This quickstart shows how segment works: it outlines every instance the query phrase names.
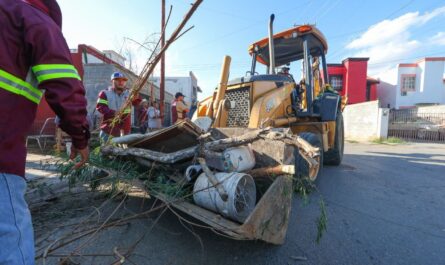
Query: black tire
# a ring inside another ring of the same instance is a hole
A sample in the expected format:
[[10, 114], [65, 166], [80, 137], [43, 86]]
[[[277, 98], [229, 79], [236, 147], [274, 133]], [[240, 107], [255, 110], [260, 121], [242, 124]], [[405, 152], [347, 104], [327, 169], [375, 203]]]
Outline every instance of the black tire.
[[344, 151], [344, 124], [342, 114], [340, 111], [337, 114], [336, 123], [335, 134], [334, 147], [326, 152], [324, 154], [324, 164], [329, 165], [333, 165], [337, 166], [340, 165], [343, 157]]
[[319, 162], [319, 166], [315, 171], [310, 172], [308, 163], [303, 157], [298, 154], [298, 151], [296, 151], [296, 177], [302, 178], [306, 177], [313, 182], [316, 180], [321, 173], [323, 165], [323, 147], [321, 135], [309, 132], [305, 132], [297, 134], [302, 138], [312, 145], [312, 146], [320, 148], [320, 156], [314, 158]]

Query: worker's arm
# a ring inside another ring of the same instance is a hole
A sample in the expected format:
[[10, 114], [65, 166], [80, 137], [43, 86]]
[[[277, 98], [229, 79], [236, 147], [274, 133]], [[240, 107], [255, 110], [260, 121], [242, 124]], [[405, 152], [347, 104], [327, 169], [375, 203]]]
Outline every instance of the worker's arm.
[[88, 152], [89, 126], [87, 120], [87, 102], [85, 96], [85, 90], [76, 69], [73, 65], [71, 59], [71, 55], [60, 29], [49, 17], [43, 17], [41, 23], [26, 26], [24, 33], [25, 41], [31, 55], [29, 59], [32, 67], [31, 69], [36, 78], [39, 89], [45, 89], [45, 96], [46, 100], [52, 109], [60, 119], [60, 127], [72, 137], [72, 141], [75, 151], [74, 153], [80, 152], [82, 161], [75, 166], [80, 166], [87, 161]]
[[189, 110], [186, 104], [185, 105], [182, 101], [178, 101], [176, 105], [177, 112], [188, 112]]
[[142, 98], [140, 96], [138, 92], [134, 98], [133, 97], [132, 104], [133, 106], [137, 106], [142, 102]]
[[109, 108], [108, 104], [108, 100], [105, 92], [104, 91], [100, 91], [98, 97], [97, 103], [96, 106], [96, 110], [103, 115], [104, 120], [109, 120], [114, 118], [115, 112], [115, 111]]

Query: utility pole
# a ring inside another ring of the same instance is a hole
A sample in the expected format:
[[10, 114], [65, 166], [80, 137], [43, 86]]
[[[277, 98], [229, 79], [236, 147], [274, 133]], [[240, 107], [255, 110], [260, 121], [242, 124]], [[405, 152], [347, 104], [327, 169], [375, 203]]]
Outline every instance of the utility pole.
[[[165, 53], [161, 56], [160, 72], [160, 114], [162, 119], [164, 119], [164, 115], [165, 111], [164, 110], [165, 90]], [[161, 0], [161, 50], [165, 45], [165, 0]]]

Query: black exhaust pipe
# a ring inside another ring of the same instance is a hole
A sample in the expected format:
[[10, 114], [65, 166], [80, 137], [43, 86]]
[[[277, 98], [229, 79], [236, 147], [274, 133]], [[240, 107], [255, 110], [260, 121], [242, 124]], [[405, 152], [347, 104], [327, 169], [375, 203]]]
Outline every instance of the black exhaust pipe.
[[274, 47], [273, 30], [273, 26], [274, 18], [275, 18], [274, 14], [271, 14], [269, 24], [269, 51], [270, 61], [269, 70], [269, 74], [276, 74], [275, 71], [275, 62]]

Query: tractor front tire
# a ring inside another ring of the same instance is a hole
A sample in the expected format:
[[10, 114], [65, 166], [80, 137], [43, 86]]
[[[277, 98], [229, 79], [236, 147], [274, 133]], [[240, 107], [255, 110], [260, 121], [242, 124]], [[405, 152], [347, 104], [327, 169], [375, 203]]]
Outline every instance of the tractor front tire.
[[309, 132], [303, 132], [298, 135], [305, 140], [314, 147], [318, 147], [320, 151], [320, 155], [314, 158], [319, 164], [317, 168], [310, 170], [309, 165], [305, 159], [300, 155], [296, 153], [296, 177], [303, 178], [307, 177], [310, 181], [314, 182], [318, 177], [321, 173], [323, 165], [323, 147], [321, 135]]
[[344, 151], [344, 128], [343, 117], [341, 112], [340, 110], [337, 114], [336, 122], [335, 133], [334, 147], [326, 152], [324, 154], [324, 164], [329, 165], [333, 165], [337, 166], [340, 165], [343, 157]]

